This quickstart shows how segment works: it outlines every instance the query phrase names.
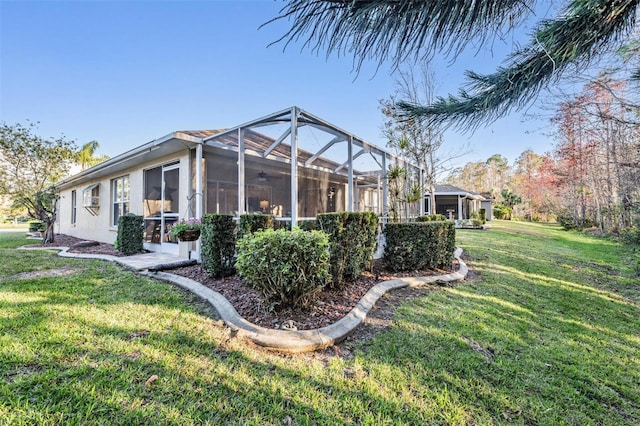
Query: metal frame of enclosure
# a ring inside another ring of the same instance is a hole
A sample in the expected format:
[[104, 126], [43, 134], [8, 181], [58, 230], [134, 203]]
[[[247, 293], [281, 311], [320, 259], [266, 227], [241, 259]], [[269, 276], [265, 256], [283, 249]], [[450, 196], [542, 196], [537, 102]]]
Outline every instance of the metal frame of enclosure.
[[[210, 195], [196, 198], [194, 206], [199, 217], [208, 212], [225, 212], [220, 208], [221, 200], [220, 178], [216, 178], [217, 169], [227, 167], [224, 177], [237, 168], [237, 178], [233, 177], [234, 182], [227, 182], [225, 188], [233, 184], [233, 215], [255, 211], [260, 205], [260, 211], [273, 214], [277, 220], [289, 221], [293, 227], [300, 221], [314, 218], [317, 213], [325, 211], [375, 211], [385, 220], [389, 199], [386, 172], [392, 164], [404, 167], [413, 181], [422, 182], [424, 170], [328, 122], [295, 106], [225, 130], [216, 131], [209, 135], [200, 135], [203, 143], [196, 145], [195, 158], [195, 193]], [[271, 189], [262, 196], [252, 197], [248, 188], [267, 188], [257, 184], [270, 178], [274, 179], [274, 189], [278, 185], [279, 190], [271, 194]], [[303, 129], [311, 129], [313, 149], [306, 146], [302, 147], [300, 136]], [[411, 217], [424, 213], [424, 203], [419, 202], [406, 211], [406, 216]], [[273, 136], [265, 137], [264, 132], [267, 128], [276, 129]], [[327, 198], [334, 197], [333, 205], [327, 206]], [[333, 158], [327, 155], [333, 151]]]

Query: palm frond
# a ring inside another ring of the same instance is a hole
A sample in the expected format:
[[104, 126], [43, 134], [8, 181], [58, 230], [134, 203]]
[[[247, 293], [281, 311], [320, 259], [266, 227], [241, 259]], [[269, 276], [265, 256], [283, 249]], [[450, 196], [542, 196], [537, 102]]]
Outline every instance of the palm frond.
[[506, 66], [498, 68], [494, 74], [482, 75], [467, 71], [468, 90], [461, 90], [458, 96], [439, 97], [433, 104], [425, 106], [402, 102], [397, 105], [408, 119], [426, 119], [433, 123], [452, 122], [462, 128], [472, 128], [482, 123], [490, 122], [505, 115], [513, 108], [519, 108], [531, 102], [544, 86], [562, 77], [569, 67], [579, 69], [607, 50], [610, 44], [621, 41], [634, 27], [640, 0], [573, 0], [557, 19], [543, 21], [535, 32], [529, 45], [513, 54], [506, 62]]
[[536, 1], [516, 0], [359, 0], [291, 0], [280, 12], [279, 16], [266, 23], [284, 19], [293, 21], [291, 29], [273, 44], [285, 41], [285, 48], [292, 42], [302, 41], [304, 46], [318, 52], [325, 49], [327, 54], [354, 54], [354, 68], [358, 71], [365, 60], [374, 60], [380, 64], [391, 59], [394, 68], [408, 59], [424, 60], [438, 50], [453, 55], [459, 53], [471, 41], [483, 43], [492, 38], [502, 27], [518, 25], [525, 16], [532, 12], [531, 6]]

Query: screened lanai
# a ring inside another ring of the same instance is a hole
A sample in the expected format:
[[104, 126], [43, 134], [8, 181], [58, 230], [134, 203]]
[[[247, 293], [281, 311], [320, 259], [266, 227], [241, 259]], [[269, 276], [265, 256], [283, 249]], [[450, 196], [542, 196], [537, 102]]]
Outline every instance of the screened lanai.
[[[408, 186], [421, 181], [421, 169], [297, 107], [292, 107], [228, 129], [193, 132], [184, 132], [203, 141], [194, 154], [194, 176], [202, 176], [202, 180], [195, 179], [193, 191], [203, 195], [202, 200], [194, 200], [200, 213], [214, 213], [238, 215], [245, 213], [258, 213], [271, 214], [279, 221], [285, 221], [295, 225], [302, 221], [314, 219], [318, 213], [346, 211], [372, 211], [386, 218], [389, 204], [389, 188], [385, 171], [395, 165], [406, 168], [408, 179], [404, 184]], [[422, 202], [406, 204], [403, 216], [412, 217], [422, 213]]]

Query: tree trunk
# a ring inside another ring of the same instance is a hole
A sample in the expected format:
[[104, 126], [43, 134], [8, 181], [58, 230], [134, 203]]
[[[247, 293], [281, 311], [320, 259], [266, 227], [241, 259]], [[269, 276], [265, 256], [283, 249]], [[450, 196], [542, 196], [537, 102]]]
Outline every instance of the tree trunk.
[[52, 221], [44, 221], [45, 225], [46, 225], [43, 237], [42, 244], [43, 245], [49, 244], [54, 242], [54, 227], [55, 223]]

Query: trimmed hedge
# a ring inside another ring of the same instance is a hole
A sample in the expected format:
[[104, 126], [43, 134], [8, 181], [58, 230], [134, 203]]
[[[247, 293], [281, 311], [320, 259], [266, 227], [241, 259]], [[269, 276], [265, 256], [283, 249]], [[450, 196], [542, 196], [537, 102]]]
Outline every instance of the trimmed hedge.
[[143, 216], [128, 213], [118, 218], [117, 245], [118, 250], [125, 255], [132, 255], [143, 251], [143, 241], [144, 237], [143, 222]]
[[30, 223], [29, 221], [29, 226], [28, 231], [31, 232], [37, 232], [44, 231], [45, 227], [45, 226], [44, 222], [40, 221], [31, 221]]
[[261, 292], [270, 303], [269, 310], [290, 306], [306, 306], [321, 291], [329, 276], [329, 240], [327, 234], [316, 231], [305, 231], [295, 228], [290, 231], [283, 229], [275, 230], [269, 229], [252, 234], [247, 234], [237, 243], [238, 255], [236, 267], [240, 276]]
[[303, 220], [305, 221], [300, 221], [297, 226], [301, 229], [307, 231], [309, 231], [318, 230], [317, 226], [317, 221], [315, 220]]
[[447, 219], [444, 215], [440, 214], [425, 214], [427, 215], [420, 216], [416, 218], [416, 221], [419, 222], [442, 221], [448, 220]]
[[274, 229], [274, 220], [273, 216], [269, 215], [261, 214], [242, 214], [239, 221], [237, 235], [237, 239], [240, 240], [243, 236], [247, 234], [256, 232], [260, 230], [270, 229]]
[[202, 267], [207, 275], [217, 278], [233, 275], [235, 272], [234, 266], [235, 258], [236, 226], [232, 215], [210, 214], [206, 214], [202, 217], [201, 246], [201, 255]]
[[448, 267], [452, 264], [455, 247], [455, 230], [454, 223], [450, 221], [435, 221], [433, 222], [396, 223], [388, 223], [385, 227], [384, 231], [386, 242], [384, 258], [388, 268], [393, 271], [400, 271], [426, 269], [432, 269], [440, 267]]
[[331, 267], [330, 271], [332, 279], [328, 286], [332, 288], [341, 288], [346, 281], [351, 281], [359, 277], [364, 270], [369, 266], [376, 247], [376, 240], [378, 221], [378, 216], [372, 212], [341, 212], [320, 214], [317, 217], [317, 229], [324, 231], [329, 235], [331, 260], [330, 258]]

